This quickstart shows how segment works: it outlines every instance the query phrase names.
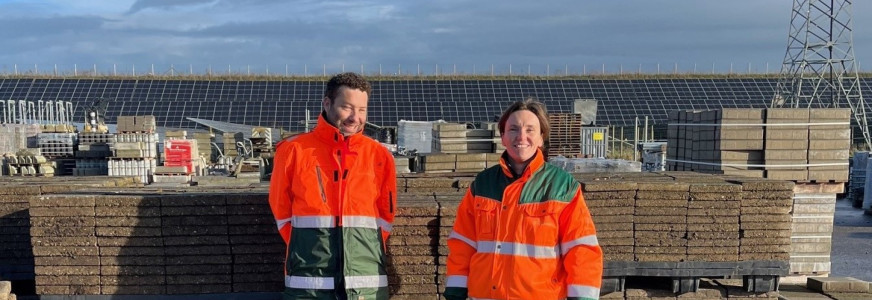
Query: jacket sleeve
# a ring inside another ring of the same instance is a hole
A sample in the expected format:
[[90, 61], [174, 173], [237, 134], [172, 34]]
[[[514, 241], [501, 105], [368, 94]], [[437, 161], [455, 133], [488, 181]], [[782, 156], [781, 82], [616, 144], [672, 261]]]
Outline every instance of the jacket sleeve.
[[471, 186], [467, 191], [458, 208], [453, 230], [450, 234], [447, 242], [449, 250], [447, 261], [447, 273], [445, 285], [444, 297], [449, 300], [463, 300], [467, 299], [468, 293], [468, 278], [471, 258], [477, 251], [477, 237], [473, 207], [474, 197], [471, 191]]
[[291, 144], [283, 141], [277, 145], [277, 151], [274, 158], [273, 171], [271, 177], [269, 191], [269, 203], [277, 225], [279, 233], [286, 244], [289, 244], [291, 231], [292, 205], [292, 195], [290, 188], [292, 178], [290, 170], [293, 170], [291, 163], [293, 160], [290, 156], [292, 155]]
[[387, 246], [387, 239], [391, 232], [396, 210], [397, 182], [396, 173], [396, 168], [393, 156], [385, 149], [381, 152], [383, 156], [379, 179], [377, 181], [381, 183], [379, 196], [377, 200], [377, 210], [379, 215], [377, 222], [382, 231], [383, 244]]
[[564, 210], [560, 217], [560, 246], [563, 257], [564, 268], [567, 273], [567, 295], [569, 300], [592, 299], [598, 299], [601, 285], [603, 268], [603, 254], [597, 240], [595, 227], [588, 209], [584, 201], [580, 187], [578, 187], [574, 197], [570, 203]]

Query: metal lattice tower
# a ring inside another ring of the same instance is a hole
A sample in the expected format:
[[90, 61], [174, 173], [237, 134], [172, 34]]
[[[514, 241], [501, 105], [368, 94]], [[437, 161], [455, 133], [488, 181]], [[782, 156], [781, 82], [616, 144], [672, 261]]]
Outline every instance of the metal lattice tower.
[[871, 147], [869, 129], [866, 117], [866, 107], [860, 88], [853, 48], [852, 19], [852, 0], [794, 0], [791, 16], [788, 44], [775, 94], [770, 107], [819, 108], [833, 108], [850, 107], [857, 125], [862, 133], [867, 148]]

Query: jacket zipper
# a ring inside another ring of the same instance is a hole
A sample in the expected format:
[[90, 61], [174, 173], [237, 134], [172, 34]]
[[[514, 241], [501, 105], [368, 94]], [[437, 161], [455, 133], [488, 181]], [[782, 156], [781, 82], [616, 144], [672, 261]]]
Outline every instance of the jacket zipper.
[[327, 200], [323, 182], [322, 180], [321, 167], [316, 165], [316, 173], [319, 187], [321, 196], [324, 203], [327, 203]]

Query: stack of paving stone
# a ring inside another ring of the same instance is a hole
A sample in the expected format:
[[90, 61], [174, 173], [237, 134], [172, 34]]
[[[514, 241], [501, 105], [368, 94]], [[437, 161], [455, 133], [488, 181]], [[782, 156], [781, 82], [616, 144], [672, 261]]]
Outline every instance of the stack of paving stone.
[[785, 261], [789, 259], [791, 228], [791, 212], [794, 182], [785, 181], [744, 178], [732, 178], [731, 181], [742, 185], [740, 213], [740, 232], [739, 261]]
[[457, 158], [456, 154], [431, 154], [420, 157], [421, 161], [421, 166], [424, 173], [449, 173], [454, 172], [456, 166], [456, 162]]
[[388, 270], [388, 280], [391, 293], [391, 299], [420, 299], [428, 297], [433, 298], [437, 293], [437, 255], [447, 255], [447, 246], [439, 243], [439, 207], [433, 196], [400, 195], [397, 199], [397, 208], [391, 236], [388, 240], [387, 250]]
[[480, 172], [488, 167], [487, 154], [489, 153], [470, 153], [466, 154], [457, 154], [455, 168], [455, 172]]
[[214, 137], [214, 134], [207, 132], [195, 132], [193, 136], [197, 143], [198, 153], [202, 157], [208, 162], [213, 162], [212, 145]]
[[[849, 150], [851, 146], [850, 109], [811, 109], [809, 113], [808, 156], [808, 180], [815, 182], [848, 182], [848, 160], [850, 156]], [[827, 124], [825, 125], [814, 125], [816, 124]]]
[[20, 124], [0, 124], [0, 153], [15, 153], [22, 149], [33, 148], [37, 148], [37, 136], [41, 131], [40, 125], [36, 124], [30, 124], [26, 125]]
[[829, 273], [831, 269], [831, 257], [832, 237], [834, 226], [834, 218], [837, 194], [843, 191], [843, 185], [838, 183], [822, 184], [807, 184], [797, 183], [794, 188], [789, 250], [790, 256], [790, 270], [792, 274], [809, 275], [820, 275]]
[[432, 154], [421, 156], [422, 163], [421, 164], [425, 173], [449, 173], [453, 172], [466, 173], [477, 173], [491, 166], [499, 164], [499, 154], [491, 153], [460, 153], [456, 154]]
[[284, 287], [282, 283], [284, 258], [286, 247], [283, 240], [276, 231], [276, 222], [268, 204], [268, 196], [263, 194], [237, 194], [233, 193], [226, 196], [229, 239], [232, 256], [232, 267], [233, 273], [232, 284], [233, 292], [258, 292], [262, 291], [277, 292], [282, 291]]
[[0, 280], [9, 280], [13, 281], [34, 280], [34, 259], [31, 245], [30, 226], [29, 200], [40, 193], [39, 185], [25, 186], [9, 186], [5, 185], [0, 188], [0, 246]]
[[226, 199], [218, 195], [173, 195], [161, 197], [161, 227], [166, 263], [167, 294], [228, 293], [232, 291], [232, 266], [232, 258], [228, 235]]
[[688, 199], [689, 184], [677, 182], [639, 182], [637, 186], [634, 221], [635, 227], [634, 233], [635, 245], [635, 260], [642, 262], [678, 262], [687, 260], [687, 233]]
[[457, 214], [457, 209], [459, 206], [462, 198], [458, 196], [441, 196], [437, 195], [436, 200], [439, 205], [439, 213], [440, 223], [438, 233], [439, 254], [437, 258], [438, 265], [437, 270], [437, 277], [439, 297], [441, 299], [441, 294], [445, 289], [445, 282], [447, 271], [447, 251], [442, 251], [443, 247], [447, 247], [448, 241], [448, 237], [453, 230], [453, 228]]
[[493, 153], [497, 153], [499, 154], [505, 151], [506, 147], [502, 143], [501, 138], [501, 134], [499, 130], [498, 123], [483, 123], [483, 127], [491, 131], [493, 140]]
[[93, 133], [83, 132], [78, 134], [78, 148], [75, 154], [76, 158], [75, 162], [76, 166], [73, 172], [73, 176], [85, 176], [108, 175], [108, 164], [106, 158], [112, 156], [109, 144], [113, 141], [115, 135], [108, 133]]
[[101, 294], [110, 295], [118, 294], [141, 295], [166, 293], [166, 277], [165, 248], [161, 237], [160, 198], [132, 195], [128, 196], [97, 196], [95, 201], [97, 245], [100, 251]]
[[37, 295], [79, 295], [100, 293], [100, 261], [94, 229], [95, 223], [95, 198], [91, 196], [69, 197], [40, 196], [31, 198], [30, 205], [31, 224], [30, 233], [33, 245], [34, 264], [36, 291]]
[[693, 140], [685, 137], [691, 136], [687, 132], [693, 128], [685, 125], [688, 111], [669, 111], [667, 116], [668, 120], [667, 137], [667, 160], [666, 171], [678, 171], [691, 170], [691, 165], [688, 163], [692, 149]]
[[725, 183], [721, 181], [720, 183], [691, 183], [689, 191], [689, 199], [687, 215], [687, 235], [688, 243], [687, 247], [688, 261], [727, 262], [734, 262], [738, 260], [740, 241], [739, 231], [740, 211], [742, 195], [742, 185]]
[[0, 300], [16, 300], [17, 296], [16, 295], [12, 293], [12, 283], [9, 281], [0, 281]]
[[434, 123], [432, 131], [433, 141], [433, 152], [446, 153], [493, 153], [493, 131], [486, 129], [476, 129], [468, 130], [466, 124], [450, 123]]
[[602, 247], [605, 261], [634, 261], [634, 211], [636, 191], [636, 184], [632, 182], [620, 182], [616, 180], [601, 180], [588, 182], [582, 186], [585, 202], [592, 215], [597, 231], [598, 242]]
[[407, 178], [398, 178], [398, 189], [400, 192], [414, 195], [432, 195], [436, 194], [441, 195], [461, 195], [467, 190], [458, 188], [458, 180], [452, 177], [409, 177]]
[[671, 159], [676, 160], [669, 169], [674, 170], [689, 170], [709, 173], [739, 175], [757, 177], [762, 177], [763, 173], [757, 165], [763, 164], [763, 117], [761, 109], [724, 109], [718, 110], [691, 112], [680, 112], [670, 115], [676, 119], [669, 122], [674, 125], [670, 127], [668, 134], [673, 137], [675, 155]]
[[766, 178], [775, 179], [804, 181], [808, 179], [808, 174], [809, 124], [809, 109], [801, 108], [771, 108], [766, 110], [765, 152]]
[[229, 157], [234, 157], [239, 155], [236, 147], [236, 143], [243, 141], [243, 134], [238, 132], [234, 133], [230, 132], [225, 132], [222, 137], [223, 145], [223, 155]]
[[851, 170], [849, 185], [848, 198], [854, 208], [861, 208], [864, 199], [864, 195], [866, 180], [866, 174], [868, 167], [870, 153], [867, 151], [859, 151], [854, 153]]

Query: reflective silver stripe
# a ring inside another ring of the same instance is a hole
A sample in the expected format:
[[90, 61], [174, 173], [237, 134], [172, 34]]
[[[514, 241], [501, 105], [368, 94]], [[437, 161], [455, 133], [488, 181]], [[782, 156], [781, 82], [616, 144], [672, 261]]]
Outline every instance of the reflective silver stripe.
[[343, 216], [342, 221], [343, 227], [368, 228], [374, 229], [378, 229], [376, 218], [367, 216]]
[[450, 239], [454, 238], [464, 242], [468, 244], [473, 248], [477, 248], [476, 242], [475, 242], [468, 238], [460, 234], [455, 231], [452, 231], [449, 236], [448, 238]]
[[454, 287], [467, 288], [468, 286], [468, 276], [454, 275], [450, 276], [447, 276], [445, 286], [448, 287]]
[[387, 232], [391, 232], [392, 231], [392, 227], [391, 223], [381, 218], [378, 218], [377, 221], [378, 226], [382, 228], [383, 230]]
[[292, 219], [292, 226], [298, 228], [334, 228], [334, 218], [330, 216], [293, 216]]
[[345, 276], [346, 286], [347, 289], [360, 288], [372, 288], [387, 287], [388, 283], [387, 275], [374, 275], [372, 276]]
[[600, 294], [600, 289], [594, 287], [582, 285], [578, 285], [570, 284], [568, 287], [568, 291], [567, 297], [579, 297], [593, 299], [598, 299]]
[[278, 219], [276, 220], [277, 226], [279, 230], [287, 224], [291, 222], [292, 218], [289, 218], [285, 219]]
[[487, 241], [479, 241], [477, 244], [477, 251], [481, 253], [490, 253], [506, 255], [521, 256], [539, 258], [557, 258], [559, 253], [556, 246], [549, 247], [547, 246], [541, 246], [519, 243]]
[[334, 283], [334, 279], [331, 277], [312, 277], [290, 276], [285, 276], [285, 286], [289, 288], [306, 289], [333, 289], [335, 284]]
[[598, 245], [598, 240], [596, 235], [588, 235], [577, 239], [562, 243], [560, 247], [564, 256], [568, 251], [576, 246], [582, 245], [593, 246]]

